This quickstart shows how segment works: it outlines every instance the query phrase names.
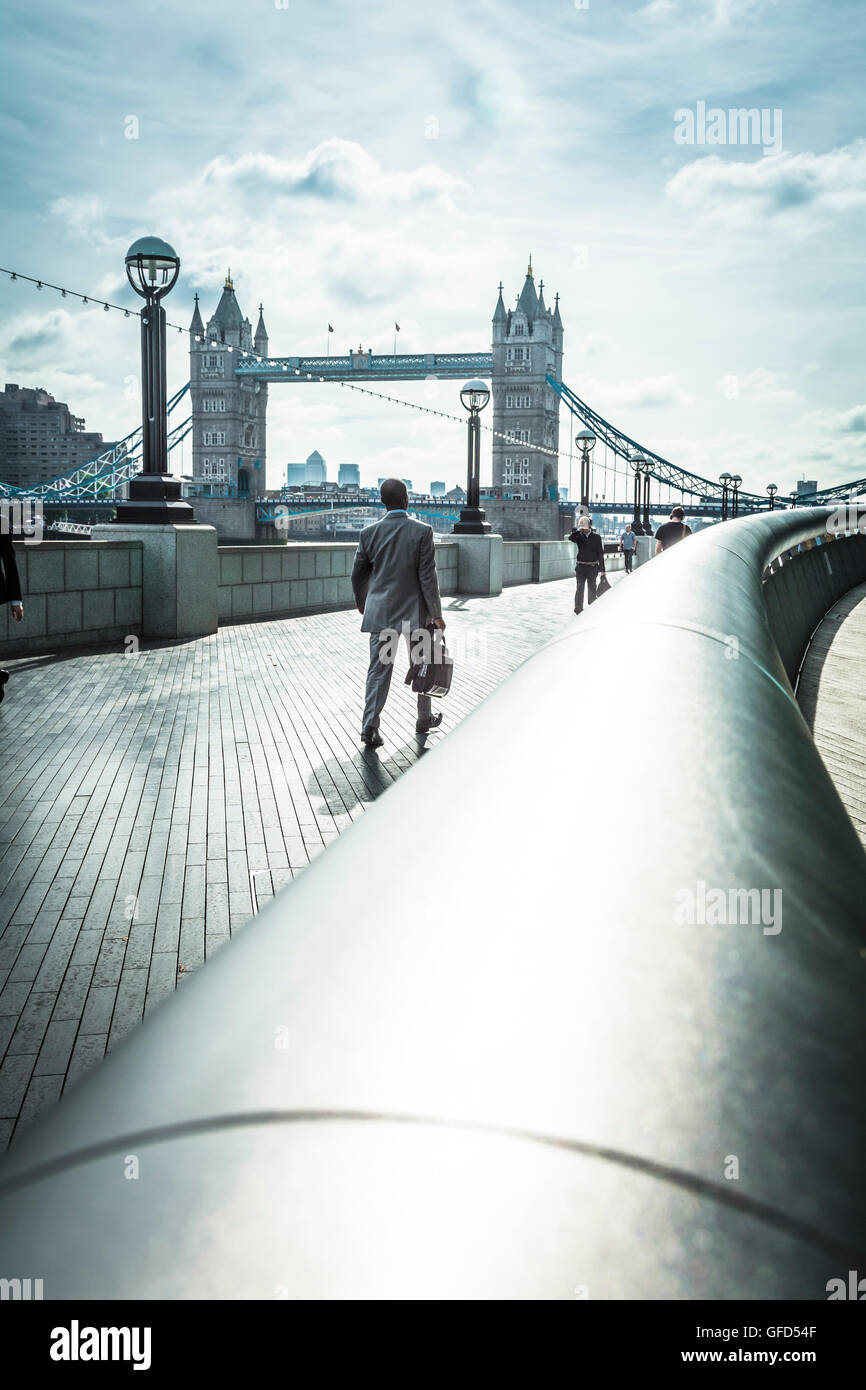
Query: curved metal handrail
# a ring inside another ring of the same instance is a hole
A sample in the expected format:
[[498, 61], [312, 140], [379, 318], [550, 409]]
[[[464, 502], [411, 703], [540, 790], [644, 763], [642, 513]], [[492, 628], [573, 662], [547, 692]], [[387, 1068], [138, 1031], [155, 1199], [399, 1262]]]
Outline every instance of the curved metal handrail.
[[[3, 1267], [45, 1275], [47, 1297], [523, 1297], [660, 1298], [825, 1298], [827, 1280], [844, 1276], [864, 1247], [861, 1153], [866, 857], [797, 708], [765, 615], [761, 577], [772, 558], [821, 532], [826, 510], [755, 515], [703, 532], [638, 570], [529, 660], [55, 1109], [19, 1140], [2, 1169]], [[733, 892], [748, 920], [706, 921], [712, 891]], [[140, 1181], [124, 1181], [124, 1164], [139, 1163]]]

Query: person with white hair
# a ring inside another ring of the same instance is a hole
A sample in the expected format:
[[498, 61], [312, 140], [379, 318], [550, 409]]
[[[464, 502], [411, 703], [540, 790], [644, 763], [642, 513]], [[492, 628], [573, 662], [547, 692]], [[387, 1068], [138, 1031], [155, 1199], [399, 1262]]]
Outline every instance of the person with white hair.
[[577, 545], [576, 576], [576, 588], [574, 610], [577, 615], [583, 610], [585, 589], [590, 604], [594, 602], [597, 596], [597, 582], [599, 575], [605, 573], [604, 551], [601, 536], [593, 530], [591, 519], [588, 514], [583, 514], [568, 538]]

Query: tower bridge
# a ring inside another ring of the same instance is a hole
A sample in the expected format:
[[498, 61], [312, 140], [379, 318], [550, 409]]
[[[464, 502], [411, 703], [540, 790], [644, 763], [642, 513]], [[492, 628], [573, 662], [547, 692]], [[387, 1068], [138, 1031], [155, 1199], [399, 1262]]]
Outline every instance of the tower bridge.
[[[490, 349], [469, 352], [375, 353], [361, 345], [341, 355], [272, 356], [261, 303], [255, 329], [241, 310], [229, 271], [216, 309], [204, 325], [197, 294], [189, 328], [190, 380], [169, 400], [169, 451], [190, 439], [194, 496], [263, 500], [266, 492], [268, 390], [271, 385], [325, 383], [365, 387], [366, 383], [482, 378], [491, 381], [492, 432], [492, 481], [494, 494], [504, 501], [557, 500], [561, 469], [572, 454], [560, 449], [560, 404], [568, 409], [571, 428], [589, 428], [598, 441], [590, 462], [589, 508], [594, 512], [630, 513], [633, 509], [635, 459], [649, 463], [650, 511], [658, 514], [681, 502], [692, 515], [724, 516], [723, 484], [683, 468], [640, 443], [604, 417], [561, 380], [564, 329], [558, 293], [551, 309], [545, 302], [543, 280], [536, 286], [531, 259], [513, 308], [506, 308], [502, 282], [492, 317]], [[123, 497], [126, 483], [141, 470], [141, 427], [81, 467], [37, 487], [16, 487], [0, 482], [0, 497], [37, 497], [47, 504], [106, 506]], [[866, 478], [836, 485], [797, 498], [797, 505], [819, 505], [866, 493]], [[739, 512], [767, 509], [766, 495], [739, 491]], [[776, 508], [789, 506], [788, 499], [778, 497]]]

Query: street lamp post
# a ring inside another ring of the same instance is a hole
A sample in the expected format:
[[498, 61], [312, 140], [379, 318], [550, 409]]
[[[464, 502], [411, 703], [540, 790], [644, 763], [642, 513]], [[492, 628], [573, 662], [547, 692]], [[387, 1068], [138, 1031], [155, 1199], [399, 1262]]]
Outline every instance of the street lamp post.
[[653, 535], [650, 519], [649, 506], [650, 508], [650, 481], [652, 474], [652, 463], [645, 459], [642, 465], [644, 477], [643, 510], [643, 526], [644, 532], [648, 537]]
[[798, 504], [799, 500], [799, 493], [797, 489], [793, 489], [790, 495], [790, 503], [792, 508], [796, 508]]
[[722, 521], [726, 521], [728, 516], [728, 489], [731, 482], [731, 475], [726, 471], [720, 475], [719, 480], [722, 485]]
[[490, 390], [482, 380], [472, 380], [464, 385], [460, 393], [461, 404], [469, 411], [467, 465], [467, 506], [461, 510], [460, 520], [454, 524], [452, 534], [482, 535], [491, 533], [491, 525], [486, 522], [485, 513], [480, 507], [480, 411], [487, 406], [490, 396]]
[[642, 471], [645, 461], [642, 456], [635, 456], [630, 459], [634, 472], [634, 498], [632, 528], [634, 534], [639, 536], [644, 534], [644, 529], [640, 519], [641, 505], [641, 483]]
[[589, 455], [596, 442], [596, 436], [588, 429], [583, 429], [576, 435], [575, 442], [580, 452], [581, 460], [580, 509], [585, 515], [589, 510]]
[[732, 517], [738, 517], [738, 493], [742, 480], [741, 475], [731, 475], [732, 493], [732, 504], [731, 513]]
[[766, 486], [766, 490], [769, 496], [770, 501], [769, 504], [769, 509], [772, 511], [775, 507], [775, 496], [778, 491], [778, 487], [776, 484], [772, 483]]
[[142, 471], [130, 480], [128, 500], [118, 503], [115, 521], [125, 524], [195, 524], [194, 512], [188, 502], [181, 500], [181, 482], [168, 472], [166, 360], [166, 320], [161, 301], [176, 284], [181, 262], [171, 246], [157, 237], [142, 237], [130, 247], [125, 260], [127, 276], [131, 286], [146, 302], [141, 317], [142, 391]]

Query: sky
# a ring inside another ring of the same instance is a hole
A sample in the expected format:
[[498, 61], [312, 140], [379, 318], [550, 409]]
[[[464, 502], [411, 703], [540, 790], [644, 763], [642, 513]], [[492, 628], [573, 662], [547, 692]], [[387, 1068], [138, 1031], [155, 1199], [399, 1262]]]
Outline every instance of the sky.
[[[402, 352], [488, 350], [499, 281], [509, 305], [521, 290], [529, 254], [549, 304], [558, 290], [565, 333], [563, 381], [619, 429], [669, 459], [705, 476], [739, 471], [746, 491], [815, 477], [821, 486], [866, 476], [866, 382], [863, 371], [866, 233], [866, 5], [856, 0], [553, 0], [538, 7], [508, 0], [419, 5], [298, 0], [77, 3], [43, 7], [7, 0], [2, 65], [3, 267], [137, 308], [122, 267], [127, 246], [145, 232], [168, 239], [182, 258], [181, 278], [165, 305], [170, 324], [187, 327], [197, 290], [205, 319], [213, 312], [229, 265], [241, 309], [254, 323], [262, 301], [273, 355], [322, 353], [332, 323], [331, 350], [392, 351], [395, 320]], [[139, 423], [139, 348], [136, 322], [0, 275], [0, 363], [3, 381], [43, 386], [110, 440]], [[333, 386], [289, 384], [271, 389], [268, 414], [268, 486], [284, 481], [285, 465], [319, 449], [334, 479], [340, 462], [358, 463], [364, 483], [395, 473], [424, 488], [431, 479], [460, 482], [466, 468], [464, 427]], [[379, 386], [397, 397], [460, 415], [457, 382]], [[169, 333], [169, 391], [188, 380], [188, 339]], [[763, 129], [745, 131], [727, 116], [741, 107], [765, 113]], [[567, 453], [571, 422], [563, 412], [559, 447]], [[491, 477], [487, 435], [481, 481]]]

